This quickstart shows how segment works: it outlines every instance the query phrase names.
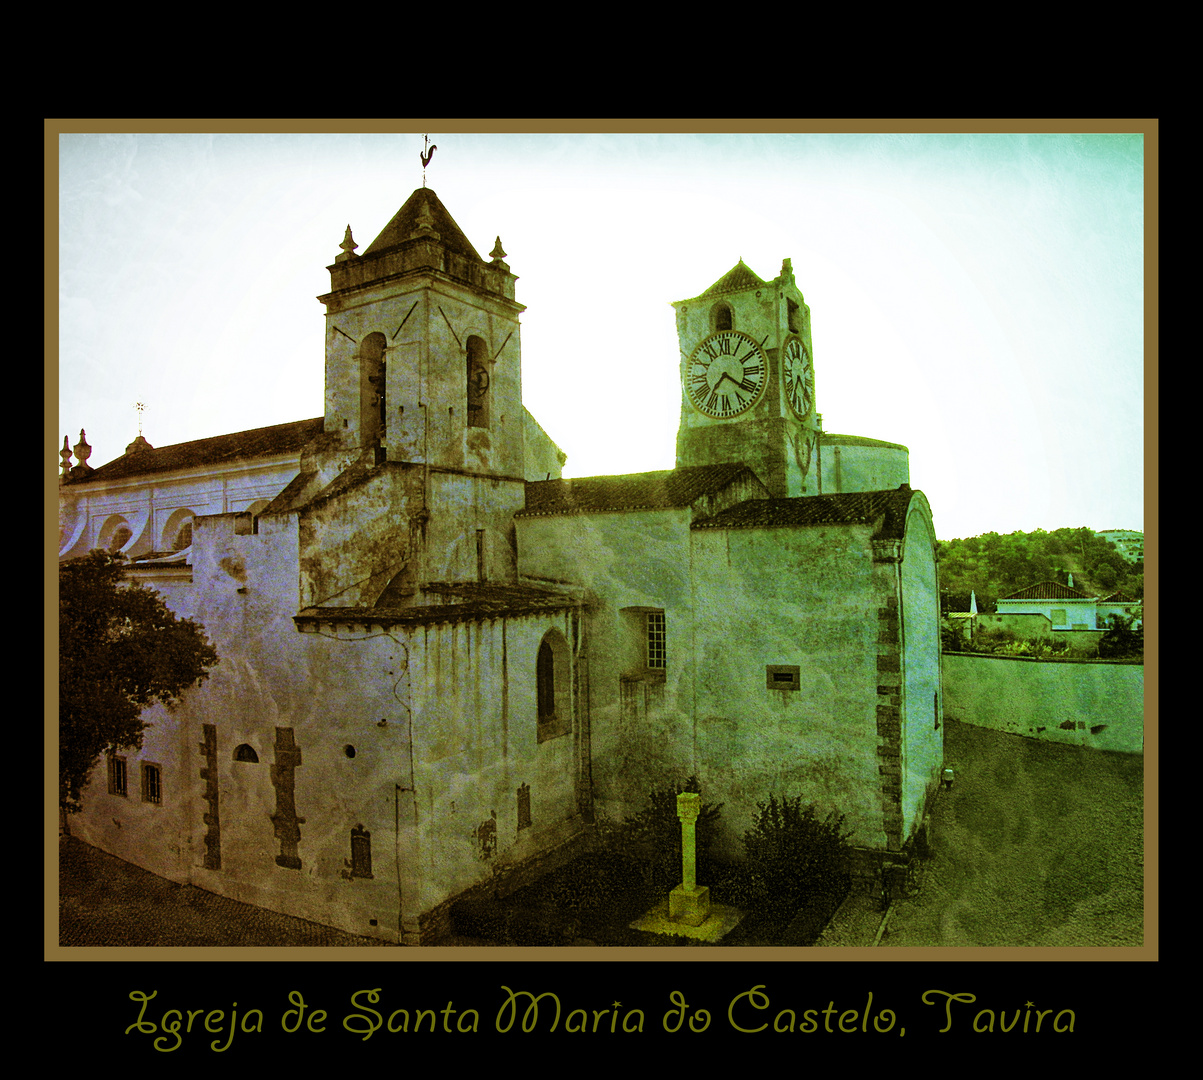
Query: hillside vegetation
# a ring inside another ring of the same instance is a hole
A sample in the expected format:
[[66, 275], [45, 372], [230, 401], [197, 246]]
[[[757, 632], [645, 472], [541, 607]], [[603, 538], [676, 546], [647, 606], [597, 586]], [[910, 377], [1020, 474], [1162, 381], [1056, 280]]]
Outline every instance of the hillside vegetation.
[[939, 542], [941, 601], [941, 614], [969, 611], [971, 590], [975, 592], [979, 612], [994, 612], [997, 599], [1047, 579], [1065, 583], [1068, 574], [1073, 573], [1073, 588], [1088, 595], [1105, 596], [1120, 589], [1136, 599], [1143, 599], [1143, 562], [1129, 563], [1111, 543], [1097, 536], [1087, 527], [1002, 534], [993, 532], [975, 537]]

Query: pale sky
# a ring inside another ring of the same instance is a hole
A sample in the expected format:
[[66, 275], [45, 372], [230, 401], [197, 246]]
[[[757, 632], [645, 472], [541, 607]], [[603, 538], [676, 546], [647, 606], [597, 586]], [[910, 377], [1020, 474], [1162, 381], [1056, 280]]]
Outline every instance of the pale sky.
[[[475, 134], [431, 130], [436, 150], [426, 181], [486, 260], [499, 234], [523, 305], [521, 336], [525, 404], [567, 456], [565, 476], [589, 476], [671, 468], [681, 406], [673, 301], [697, 296], [742, 259], [764, 280], [775, 278], [787, 256], [812, 314], [816, 398], [826, 431], [901, 442], [910, 448], [911, 484], [928, 495], [940, 539], [1035, 528], [1144, 528], [1144, 137], [1139, 134]], [[51, 455], [86, 428], [94, 468], [118, 456], [139, 431], [134, 402], [145, 402], [142, 433], [156, 446], [317, 416], [323, 412], [324, 308], [319, 302], [348, 223], [362, 254], [421, 180], [422, 134], [63, 134], [59, 136], [59, 426]]]

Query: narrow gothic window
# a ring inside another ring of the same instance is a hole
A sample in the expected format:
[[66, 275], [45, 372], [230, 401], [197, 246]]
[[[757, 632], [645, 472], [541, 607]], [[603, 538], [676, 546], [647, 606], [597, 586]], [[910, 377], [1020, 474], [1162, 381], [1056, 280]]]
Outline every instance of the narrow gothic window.
[[537, 658], [537, 683], [538, 719], [541, 724], [553, 720], [555, 712], [555, 661], [553, 652], [548, 642], [544, 641], [540, 646]]
[[559, 630], [553, 629], [546, 633], [538, 649], [535, 668], [536, 684], [537, 741], [541, 743], [569, 733], [571, 729], [571, 707], [569, 657], [567, 641]]
[[647, 668], [652, 669], [666, 669], [666, 626], [665, 613], [661, 611], [648, 611], [646, 615], [647, 645]]
[[358, 824], [351, 832], [351, 877], [372, 878], [370, 832], [364, 829], [362, 824]]
[[714, 327], [715, 331], [729, 330], [733, 329], [731, 308], [725, 303], [720, 305], [715, 309], [714, 322]]
[[791, 333], [801, 333], [800, 310], [798, 304], [792, 300], [787, 300], [788, 308], [788, 328]]

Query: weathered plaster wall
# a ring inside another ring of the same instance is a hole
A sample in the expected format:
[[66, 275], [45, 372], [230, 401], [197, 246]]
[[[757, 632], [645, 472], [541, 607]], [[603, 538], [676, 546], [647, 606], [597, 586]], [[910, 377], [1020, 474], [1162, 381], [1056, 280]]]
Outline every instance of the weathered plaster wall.
[[102, 540], [101, 532], [113, 518], [123, 518], [131, 528], [131, 537], [121, 550], [127, 554], [171, 550], [174, 534], [167, 531], [171, 518], [183, 509], [197, 516], [242, 511], [259, 502], [272, 499], [298, 472], [299, 454], [252, 462], [226, 464], [218, 475], [209, 470], [173, 475], [149, 482], [144, 477], [110, 486], [70, 485], [60, 498], [60, 558], [75, 558], [107, 543]]
[[[414, 760], [417, 807], [418, 878], [421, 882], [418, 907], [424, 913], [448, 898], [488, 878], [517, 844], [535, 853], [544, 845], [570, 833], [577, 818], [581, 730], [570, 721], [564, 734], [539, 743], [535, 677], [538, 648], [548, 631], [557, 630], [570, 645], [564, 657], [570, 666], [560, 684], [565, 699], [559, 703], [570, 718], [574, 716], [572, 667], [576, 664], [572, 644], [579, 636], [578, 615], [562, 614], [504, 618], [484, 622], [429, 625], [411, 633], [411, 664], [427, 676], [414, 686]], [[519, 790], [525, 787], [529, 802], [530, 825], [519, 829]], [[406, 918], [419, 914], [406, 897]]]
[[[640, 810], [650, 786], [663, 786], [665, 774], [687, 775], [693, 769], [691, 707], [693, 599], [690, 584], [689, 509], [518, 518], [520, 575], [537, 579], [583, 585], [600, 599], [589, 613], [589, 704], [594, 783], [600, 811], [615, 817]], [[646, 671], [646, 609], [665, 611], [668, 665], [663, 673]]]
[[944, 654], [943, 661], [945, 714], [951, 718], [1005, 732], [1108, 750], [1144, 752], [1144, 667], [1139, 665], [1099, 662], [1047, 662], [1015, 658]]
[[[800, 796], [822, 809], [843, 812], [859, 846], [884, 847], [876, 732], [878, 611], [885, 601], [875, 582], [868, 527], [841, 528], [696, 530], [693, 534], [694, 585], [699, 599], [693, 631], [695, 740], [698, 770], [708, 800], [724, 802], [725, 846], [735, 851], [738, 836], [750, 825], [756, 805], [771, 793]], [[768, 689], [766, 665], [797, 665], [799, 690]]]
[[821, 438], [819, 453], [821, 478], [821, 493], [828, 494], [850, 492], [892, 490], [904, 483], [909, 483], [909, 451], [903, 446], [859, 437], [824, 434]]

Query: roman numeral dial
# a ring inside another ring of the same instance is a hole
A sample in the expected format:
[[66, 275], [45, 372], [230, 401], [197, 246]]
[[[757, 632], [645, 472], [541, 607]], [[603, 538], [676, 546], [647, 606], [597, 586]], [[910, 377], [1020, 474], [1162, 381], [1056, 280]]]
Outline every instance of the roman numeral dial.
[[792, 335], [786, 341], [782, 350], [782, 364], [786, 395], [792, 408], [799, 417], [804, 418], [808, 416], [814, 406], [814, 377], [812, 360], [802, 339]]
[[724, 419], [740, 414], [758, 402], [766, 383], [766, 366], [764, 354], [754, 339], [741, 331], [727, 330], [710, 335], [695, 348], [686, 365], [684, 376], [684, 388], [687, 398], [698, 411], [710, 417]]

